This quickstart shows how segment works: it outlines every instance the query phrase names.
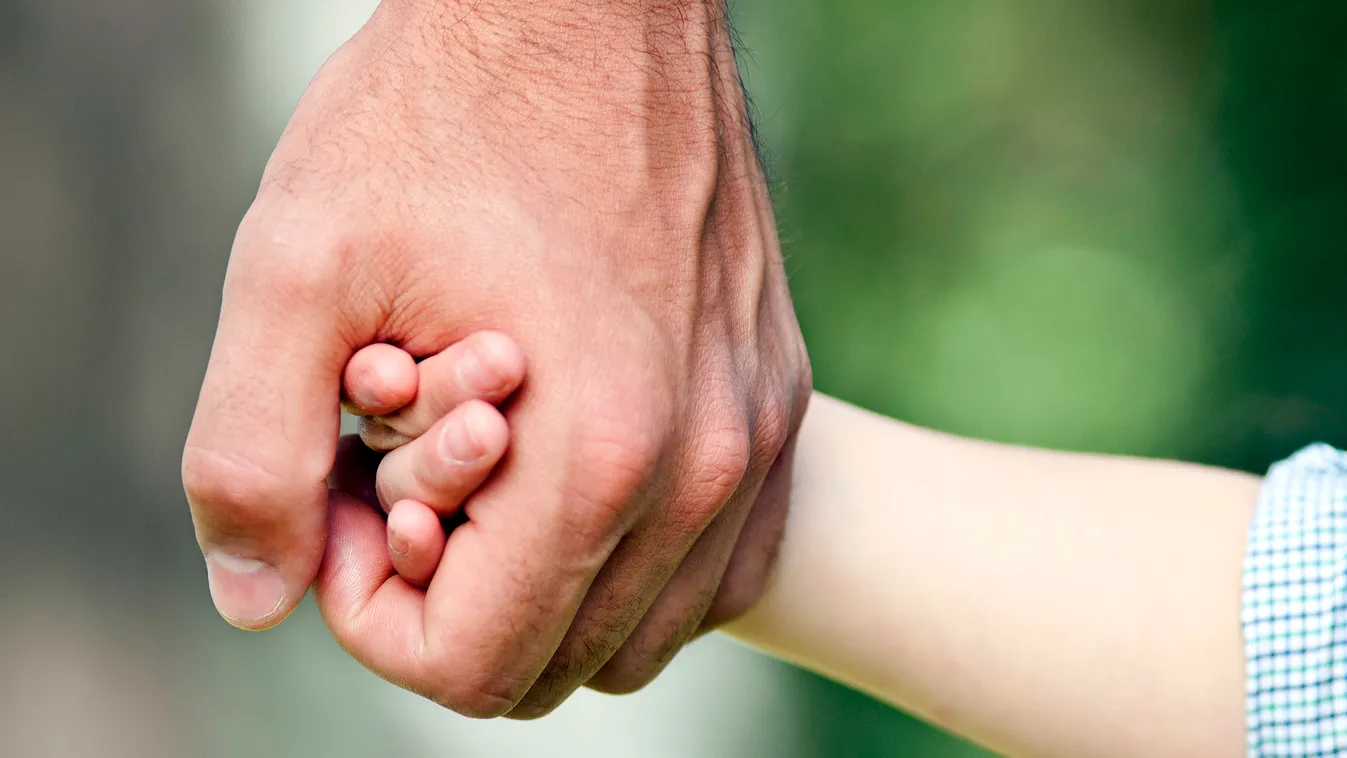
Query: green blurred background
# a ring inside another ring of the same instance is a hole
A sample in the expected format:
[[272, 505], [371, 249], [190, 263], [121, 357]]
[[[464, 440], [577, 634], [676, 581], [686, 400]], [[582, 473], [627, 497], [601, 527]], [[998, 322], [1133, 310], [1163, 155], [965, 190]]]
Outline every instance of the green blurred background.
[[[821, 390], [910, 421], [977, 437], [1076, 449], [1174, 457], [1256, 470], [1314, 440], [1346, 441], [1347, 358], [1338, 329], [1344, 322], [1347, 72], [1335, 45], [1347, 23], [1344, 3], [1126, 0], [1094, 3], [897, 0], [737, 0], [734, 9], [771, 166], [792, 283]], [[210, 342], [229, 242], [269, 150], [309, 75], [372, 8], [370, 0], [4, 0], [0, 7], [0, 356], [0, 680], [0, 755], [72, 756], [507, 755], [608, 756], [972, 756], [980, 753], [867, 699], [714, 639], [693, 647], [656, 686], [623, 701], [586, 694], [539, 724], [481, 724], [460, 720], [365, 676], [330, 643], [310, 608], [272, 635], [237, 634], [213, 618], [177, 479], [177, 458]]]

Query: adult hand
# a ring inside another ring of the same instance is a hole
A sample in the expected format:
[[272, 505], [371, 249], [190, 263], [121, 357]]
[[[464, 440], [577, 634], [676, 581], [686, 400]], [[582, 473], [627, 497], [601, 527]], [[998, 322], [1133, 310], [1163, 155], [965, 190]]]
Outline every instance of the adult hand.
[[[452, 533], [433, 593], [444, 614], [426, 620], [421, 639], [380, 633], [404, 607], [379, 590], [385, 562], [350, 522], [335, 520], [318, 601], [340, 643], [372, 670], [467, 715], [546, 714], [582, 683], [615, 693], [640, 688], [699, 630], [746, 611], [762, 591], [780, 536], [790, 455], [780, 455], [799, 424], [810, 387], [808, 364], [787, 291], [767, 190], [754, 151], [722, 0], [402, 0], [382, 3], [367, 26], [320, 71], [278, 146], [230, 258], [217, 337], [183, 458], [184, 482], [218, 610], [237, 626], [261, 630], [282, 621], [317, 576], [328, 533], [326, 485], [336, 450], [341, 371], [356, 348], [389, 341], [418, 356], [431, 355], [473, 331], [490, 328], [512, 335], [526, 354], [530, 375], [508, 414], [515, 439], [500, 475], [465, 504], [466, 524]], [[467, 384], [493, 382], [492, 355], [482, 350], [479, 370], [460, 373]]]

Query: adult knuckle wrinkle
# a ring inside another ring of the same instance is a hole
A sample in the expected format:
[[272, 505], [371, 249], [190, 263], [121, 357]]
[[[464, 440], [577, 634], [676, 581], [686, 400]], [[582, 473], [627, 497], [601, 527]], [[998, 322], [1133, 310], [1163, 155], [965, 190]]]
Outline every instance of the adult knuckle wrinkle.
[[765, 593], [768, 580], [775, 562], [777, 545], [767, 548], [744, 568], [727, 573], [706, 617], [706, 622], [713, 627], [719, 626], [739, 618], [751, 611]]
[[500, 674], [482, 673], [468, 676], [446, 677], [434, 700], [441, 705], [462, 715], [473, 718], [496, 718], [509, 712], [519, 703], [528, 685], [516, 678]]
[[192, 503], [209, 509], [219, 517], [228, 518], [253, 517], [279, 500], [296, 495], [294, 485], [283, 475], [249, 456], [206, 447], [189, 446], [185, 449], [182, 464], [182, 478], [185, 492]]
[[584, 431], [578, 438], [575, 453], [577, 463], [570, 494], [595, 509], [610, 511], [615, 518], [631, 498], [646, 482], [656, 468], [663, 450], [663, 441], [660, 436], [630, 423], [621, 427]]
[[753, 457], [757, 462], [768, 463], [774, 461], [784, 447], [791, 431], [792, 421], [789, 400], [782, 395], [773, 393], [762, 400], [759, 406], [759, 410], [754, 426], [754, 446]]
[[606, 694], [617, 695], [628, 695], [636, 693], [652, 682], [660, 668], [646, 663], [634, 663], [624, 658], [622, 661], [616, 661], [611, 665], [606, 667], [591, 680], [590, 687]]
[[804, 404], [808, 397], [812, 393], [814, 386], [814, 376], [812, 364], [807, 354], [802, 354], [800, 363], [797, 369], [795, 390], [797, 395], [797, 400], [800, 404]]
[[736, 425], [718, 427], [705, 436], [702, 447], [699, 478], [707, 485], [727, 494], [736, 490], [749, 471], [751, 455], [749, 435], [745, 428]]
[[753, 608], [761, 594], [750, 589], [745, 589], [741, 591], [733, 591], [718, 599], [716, 605], [707, 620], [714, 626], [721, 626], [744, 616]]
[[632, 694], [644, 688], [660, 674], [694, 635], [705, 614], [705, 610], [710, 604], [709, 599], [699, 603], [700, 609], [664, 621], [638, 638], [634, 636], [609, 663], [594, 678], [591, 684], [601, 691], [611, 694]]
[[550, 707], [555, 707], [564, 701], [590, 667], [590, 662], [598, 658], [606, 660], [609, 654], [604, 652], [602, 643], [595, 644], [590, 640], [582, 640], [580, 648], [557, 652], [529, 695], [529, 700], [535, 704]]
[[337, 284], [349, 269], [348, 263], [353, 256], [353, 247], [333, 241], [329, 233], [318, 234], [308, 231], [306, 221], [288, 217], [283, 221], [269, 218], [250, 224], [247, 230], [240, 233], [238, 252], [241, 265], [236, 273], [246, 287], [281, 292], [283, 297], [301, 300], [329, 296], [338, 289]]

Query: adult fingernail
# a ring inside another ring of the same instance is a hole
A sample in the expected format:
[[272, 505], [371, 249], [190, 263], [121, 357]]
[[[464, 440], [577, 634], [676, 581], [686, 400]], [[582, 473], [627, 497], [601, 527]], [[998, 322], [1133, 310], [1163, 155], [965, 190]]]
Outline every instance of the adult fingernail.
[[469, 407], [468, 411], [454, 415], [446, 425], [441, 437], [444, 454], [451, 460], [461, 463], [471, 463], [481, 458], [485, 451], [474, 428], [474, 414]]
[[206, 561], [211, 595], [218, 612], [227, 620], [236, 624], [248, 625], [263, 621], [275, 615], [285, 601], [285, 587], [279, 571], [263, 562], [222, 552], [215, 552], [206, 557]]

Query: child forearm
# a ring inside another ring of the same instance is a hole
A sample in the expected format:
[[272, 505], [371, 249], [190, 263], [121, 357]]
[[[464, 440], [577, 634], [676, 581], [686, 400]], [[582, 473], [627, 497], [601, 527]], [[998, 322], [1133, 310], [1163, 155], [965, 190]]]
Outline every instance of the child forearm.
[[885, 419], [817, 395], [800, 434], [790, 519], [775, 581], [761, 605], [729, 631], [750, 644], [868, 692], [1009, 756], [1238, 756], [1243, 754], [1243, 656], [1240, 625], [1241, 558], [1260, 480], [1249, 475], [1183, 464], [1040, 451], [958, 439]]

